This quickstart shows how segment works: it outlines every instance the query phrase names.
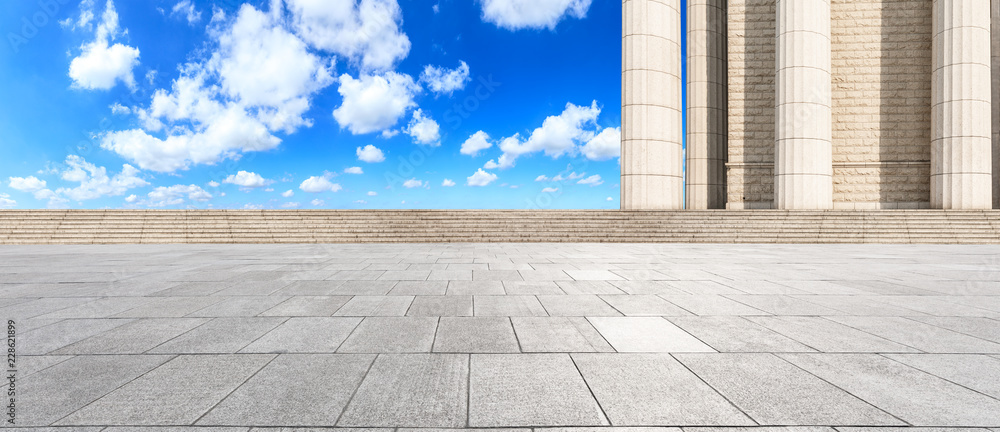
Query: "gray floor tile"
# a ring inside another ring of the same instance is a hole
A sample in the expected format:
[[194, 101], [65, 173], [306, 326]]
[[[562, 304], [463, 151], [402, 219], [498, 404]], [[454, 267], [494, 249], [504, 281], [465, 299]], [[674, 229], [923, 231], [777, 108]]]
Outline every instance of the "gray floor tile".
[[830, 319], [840, 323], [926, 352], [937, 353], [991, 353], [1000, 354], [1000, 344], [995, 343], [976, 338], [924, 323], [898, 317], [869, 317], [846, 316], [842, 317], [830, 317]]
[[274, 355], [210, 355], [180, 356], [133, 381], [59, 421], [59, 425], [183, 425], [192, 424], [225, 397], [273, 359]]
[[432, 317], [370, 317], [364, 319], [337, 351], [345, 353], [418, 353], [431, 351], [438, 322], [438, 318]]
[[271, 293], [271, 295], [290, 296], [328, 296], [333, 295], [336, 288], [344, 284], [344, 281], [308, 280], [293, 280], [282, 288]]
[[771, 315], [759, 309], [757, 309], [719, 295], [687, 295], [661, 295], [661, 297], [675, 305], [696, 315], [703, 316], [738, 316]]
[[691, 313], [666, 301], [659, 297], [654, 295], [602, 295], [599, 297], [611, 306], [626, 316], [690, 316]]
[[625, 278], [606, 270], [566, 270], [566, 273], [570, 275], [575, 281], [601, 281], [624, 280]]
[[469, 403], [469, 425], [475, 427], [524, 426], [608, 425], [608, 423], [571, 358], [567, 354], [481, 355], [472, 355], [471, 361]]
[[416, 296], [407, 312], [407, 316], [420, 316], [433, 317], [456, 316], [473, 316], [473, 296], [469, 295], [467, 296], [445, 295], [447, 296]]
[[363, 281], [373, 281], [379, 278], [384, 272], [380, 270], [342, 270], [337, 272], [333, 275], [327, 278], [327, 280]]
[[225, 282], [215, 281], [210, 282], [183, 282], [175, 284], [172, 287], [150, 294], [152, 296], [183, 297], [188, 296], [208, 296], [227, 288], [228, 286]]
[[32, 356], [21, 355], [16, 357], [16, 370], [20, 378], [26, 377], [44, 370], [50, 367], [75, 357], [71, 355], [54, 355]]
[[834, 386], [771, 354], [677, 354], [677, 359], [757, 422], [764, 425], [906, 425], [903, 422]]
[[507, 296], [475, 296], [474, 301], [474, 316], [504, 316], [508, 317], [521, 316], [547, 316], [546, 312], [535, 296], [505, 295]]
[[200, 310], [187, 315], [189, 317], [250, 317], [255, 316], [287, 300], [287, 297], [279, 296], [240, 296], [238, 297], [228, 297], [220, 302]]
[[345, 354], [315, 355], [288, 354], [279, 356], [233, 392], [198, 421], [199, 425], [295, 426], [329, 426], [334, 425], [367, 372], [374, 359], [375, 355], [349, 355]]
[[961, 333], [997, 343], [1000, 343], [1000, 320], [977, 317], [940, 317], [923, 316], [919, 317], [909, 317], [909, 319], [933, 325]]
[[442, 317], [438, 326], [433, 348], [433, 352], [450, 353], [514, 353], [521, 352], [509, 318], [503, 317]]
[[334, 316], [353, 316], [357, 317], [376, 316], [404, 316], [409, 308], [413, 300], [414, 296], [405, 296], [392, 295], [388, 296], [355, 296], [335, 313]]
[[429, 281], [472, 281], [472, 270], [449, 270], [431, 270], [427, 279]]
[[558, 295], [565, 294], [563, 290], [553, 281], [502, 281], [506, 295]]
[[792, 297], [783, 295], [728, 295], [727, 298], [745, 304], [749, 306], [775, 315], [794, 316], [807, 316], [838, 315], [839, 311]]
[[590, 317], [589, 320], [605, 339], [619, 352], [716, 352], [712, 348], [667, 320], [659, 317]]
[[427, 281], [401, 281], [396, 284], [388, 294], [390, 295], [413, 296], [445, 295], [447, 290], [448, 280], [429, 280]]
[[353, 296], [357, 295], [376, 296], [387, 295], [397, 283], [395, 280], [378, 280], [374, 281], [364, 280], [348, 280], [334, 289], [333, 294], [338, 295], [348, 295]]
[[251, 281], [237, 282], [226, 288], [213, 294], [219, 296], [264, 296], [271, 295], [283, 288], [293, 283], [293, 281], [279, 280], [273, 280], [269, 281]]
[[222, 354], [235, 353], [242, 349], [279, 325], [287, 319], [279, 317], [260, 317], [256, 318], [216, 318], [194, 329], [151, 349], [149, 353], [178, 354]]
[[596, 295], [541, 295], [537, 297], [550, 316], [573, 316], [577, 317], [610, 316], [621, 316], [621, 313], [610, 306]]
[[602, 294], [611, 295], [624, 294], [624, 292], [613, 284], [607, 281], [597, 280], [575, 280], [573, 281], [556, 281], [557, 285], [567, 294], [572, 295], [595, 295]]
[[881, 316], [920, 316], [924, 313], [892, 305], [892, 297], [873, 296], [866, 295], [852, 296], [804, 295], [796, 298], [836, 310], [838, 315]]
[[573, 354], [574, 359], [588, 385], [607, 415], [612, 425], [621, 426], [666, 425], [755, 425], [755, 423], [671, 356], [664, 354]]
[[152, 349], [165, 342], [208, 322], [206, 318], [154, 318], [150, 319], [137, 319], [118, 327], [56, 350], [55, 354], [140, 354]]
[[63, 309], [50, 313], [38, 316], [39, 319], [59, 319], [82, 318], [103, 318], [112, 316], [140, 306], [151, 301], [151, 298], [141, 297], [111, 297], [88, 302], [72, 307]]
[[135, 308], [125, 311], [114, 316], [120, 318], [159, 318], [182, 317], [210, 306], [221, 302], [224, 298], [215, 296], [207, 297], [172, 297], [154, 298], [147, 302]]
[[682, 291], [687, 294], [694, 295], [730, 295], [734, 294], [739, 295], [747, 293], [713, 281], [707, 280], [678, 280], [676, 281], [667, 281], [666, 283], [671, 286]]
[[902, 345], [820, 317], [747, 317], [746, 319], [797, 341], [817, 351], [831, 353], [848, 353], [917, 352], [913, 348]]
[[415, 271], [404, 270], [400, 271], [385, 271], [377, 280], [400, 281], [406, 280], [415, 281], [420, 281], [427, 280], [430, 272], [429, 270], [423, 271], [419, 270]]
[[361, 322], [361, 318], [333, 317], [293, 317], [283, 323], [241, 350], [242, 353], [333, 353], [347, 338]]
[[[570, 281], [575, 280], [564, 271], [560, 270], [534, 270], [524, 269], [518, 271], [520, 278], [513, 280], [536, 281]], [[508, 279], [504, 279], [505, 283]]]
[[301, 296], [299, 297], [293, 297], [261, 313], [260, 316], [282, 316], [286, 317], [299, 316], [331, 316], [352, 298], [348, 296], [323, 296], [319, 297], [307, 296]]
[[628, 294], [645, 295], [686, 295], [686, 293], [672, 286], [667, 282], [655, 280], [629, 280], [627, 281], [610, 281], [613, 286]]
[[473, 281], [512, 281], [523, 280], [519, 272], [515, 270], [473, 270]]
[[502, 281], [478, 280], [470, 281], [450, 281], [446, 295], [504, 295], [505, 292]]
[[593, 326], [584, 318], [550, 317], [515, 317], [511, 318], [522, 352], [535, 353], [574, 352], [614, 352], [614, 350]]
[[469, 371], [469, 355], [449, 354], [404, 354], [400, 355], [379, 355], [339, 421], [338, 426], [395, 427], [433, 427], [456, 428], [466, 426]]
[[[128, 382], [153, 369], [169, 360], [170, 356], [78, 356], [50, 367], [23, 380], [17, 395], [17, 419], [21, 426], [48, 425], [81, 408]], [[99, 421], [91, 424], [104, 424]]]
[[936, 376], [1000, 400], [1000, 358], [990, 356], [962, 354], [891, 354], [887, 357]]
[[915, 426], [988, 426], [1000, 424], [1000, 401], [996, 400], [884, 357], [870, 354], [780, 354], [787, 360], [881, 409]]
[[668, 320], [719, 352], [814, 352], [815, 350], [794, 340], [740, 317], [726, 316], [700, 316], [698, 317], [670, 317]]
[[20, 346], [17, 350], [17, 355], [41, 355], [50, 353], [66, 346], [130, 323], [132, 319], [72, 319], [58, 322], [23, 333], [17, 341]]

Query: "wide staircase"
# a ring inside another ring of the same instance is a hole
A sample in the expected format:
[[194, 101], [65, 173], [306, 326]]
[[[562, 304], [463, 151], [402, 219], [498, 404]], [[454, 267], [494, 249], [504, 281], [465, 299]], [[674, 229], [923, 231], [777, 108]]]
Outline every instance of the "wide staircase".
[[766, 210], [669, 211], [451, 210], [261, 210], [161, 210], [0, 210], [0, 244], [115, 244], [138, 243], [294, 243], [483, 242], [572, 242], [785, 243], [933, 243], [1000, 244], [1000, 211], [885, 210], [881, 211], [788, 211]]

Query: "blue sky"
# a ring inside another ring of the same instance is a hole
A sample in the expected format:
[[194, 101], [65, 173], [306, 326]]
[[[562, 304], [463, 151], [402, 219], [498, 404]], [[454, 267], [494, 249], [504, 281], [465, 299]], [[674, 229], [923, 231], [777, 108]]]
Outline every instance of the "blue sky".
[[156, 0], [137, 2], [98, 0], [42, 0], [1, 4], [0, 26], [6, 42], [0, 52], [0, 208], [619, 208], [621, 7], [611, 0], [288, 0]]

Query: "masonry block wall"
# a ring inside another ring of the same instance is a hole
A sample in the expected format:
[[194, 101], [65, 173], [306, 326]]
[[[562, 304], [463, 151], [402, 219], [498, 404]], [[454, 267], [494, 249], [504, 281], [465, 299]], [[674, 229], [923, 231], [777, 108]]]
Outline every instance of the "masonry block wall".
[[991, 36], [992, 40], [992, 105], [993, 135], [993, 209], [1000, 209], [1000, 0], [992, 0], [991, 10], [992, 24]]
[[[854, 209], [897, 208], [928, 208], [930, 203], [932, 0], [832, 0], [833, 132], [834, 208]], [[729, 186], [728, 208], [769, 208], [773, 207], [775, 22], [775, 0], [729, 0], [729, 160], [727, 166]]]

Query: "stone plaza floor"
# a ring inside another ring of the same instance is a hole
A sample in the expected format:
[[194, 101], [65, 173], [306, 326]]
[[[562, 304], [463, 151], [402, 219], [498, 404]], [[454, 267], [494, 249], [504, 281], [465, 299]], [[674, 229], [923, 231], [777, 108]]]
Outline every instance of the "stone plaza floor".
[[477, 428], [541, 428], [562, 432], [614, 426], [700, 427], [810, 426], [858, 432], [900, 427], [1000, 427], [1000, 246], [819, 245], [431, 244], [397, 245], [232, 245], [0, 246], [0, 319], [13, 321], [16, 358], [14, 415], [17, 427], [54, 426], [87, 431], [125, 431], [130, 426], [175, 426], [166, 430], [246, 431], [251, 427]]

